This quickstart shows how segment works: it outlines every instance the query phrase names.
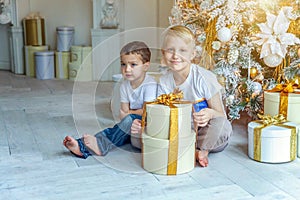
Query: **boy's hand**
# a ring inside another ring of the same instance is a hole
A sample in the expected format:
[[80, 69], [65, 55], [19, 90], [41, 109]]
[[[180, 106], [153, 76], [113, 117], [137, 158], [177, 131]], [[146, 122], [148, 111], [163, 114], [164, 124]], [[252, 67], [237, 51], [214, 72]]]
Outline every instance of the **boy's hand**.
[[203, 127], [207, 125], [210, 119], [212, 119], [212, 116], [211, 109], [207, 108], [206, 108], [202, 109], [202, 110], [198, 112], [194, 112], [193, 114], [193, 118], [194, 124], [195, 124], [199, 127]]
[[141, 126], [141, 120], [137, 119], [135, 119], [132, 124], [131, 129], [131, 133], [134, 134], [141, 134], [142, 127]]

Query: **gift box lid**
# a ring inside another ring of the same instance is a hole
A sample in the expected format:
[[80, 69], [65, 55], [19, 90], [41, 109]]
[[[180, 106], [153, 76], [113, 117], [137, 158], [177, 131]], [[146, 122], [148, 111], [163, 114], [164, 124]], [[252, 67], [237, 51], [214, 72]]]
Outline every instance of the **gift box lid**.
[[74, 27], [72, 26], [59, 26], [61, 27], [57, 27], [57, 31], [74, 31]]
[[[270, 125], [262, 129], [262, 132], [261, 137], [270, 138], [286, 137], [290, 137], [291, 135], [291, 129], [287, 129], [289, 128], [274, 125]], [[254, 128], [263, 125], [257, 122], [250, 122], [248, 125], [248, 133], [249, 133], [253, 134]], [[292, 126], [296, 127], [296, 133], [299, 133], [300, 127], [300, 125], [292, 122], [287, 122], [283, 124], [285, 125]]]
[[35, 52], [34, 55], [37, 56], [50, 56], [54, 55], [54, 51], [37, 51], [39, 52]]
[[[171, 142], [167, 139], [163, 139], [152, 137], [146, 134], [147, 133], [142, 133], [142, 143], [148, 146], [149, 146], [161, 149], [162, 148], [169, 148], [169, 142]], [[185, 146], [185, 147], [190, 145], [194, 145], [196, 140], [195, 132], [192, 130], [191, 129], [191, 133], [189, 136], [185, 137], [180, 137], [178, 143], [179, 143], [183, 146]]]
[[[162, 116], [169, 116], [170, 114], [170, 107], [165, 105], [159, 104], [147, 104], [146, 107], [147, 113], [151, 114], [153, 116], [157, 115]], [[192, 112], [192, 104], [174, 104], [178, 109], [178, 115], [190, 115]]]

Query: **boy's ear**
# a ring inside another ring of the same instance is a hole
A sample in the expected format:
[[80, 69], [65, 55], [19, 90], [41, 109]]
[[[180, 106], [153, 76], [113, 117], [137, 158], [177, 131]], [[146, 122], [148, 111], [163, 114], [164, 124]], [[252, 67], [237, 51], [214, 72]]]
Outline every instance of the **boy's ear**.
[[148, 70], [150, 66], [150, 62], [147, 62], [143, 64], [144, 66], [144, 71], [148, 71]]

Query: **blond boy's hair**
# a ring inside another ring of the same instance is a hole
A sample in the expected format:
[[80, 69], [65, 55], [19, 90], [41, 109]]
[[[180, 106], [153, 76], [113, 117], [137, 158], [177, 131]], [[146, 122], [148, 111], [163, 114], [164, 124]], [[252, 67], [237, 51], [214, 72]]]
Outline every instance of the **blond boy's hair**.
[[185, 42], [188, 44], [191, 44], [194, 49], [195, 45], [195, 36], [193, 32], [188, 28], [186, 26], [180, 25], [176, 25], [168, 28], [162, 33], [163, 42], [162, 43], [163, 47], [165, 46], [165, 42], [167, 37], [170, 36], [175, 36], [180, 38]]
[[145, 63], [150, 62], [151, 56], [151, 52], [149, 48], [144, 42], [138, 41], [135, 41], [128, 43], [121, 49], [120, 53], [121, 57], [123, 55], [128, 55], [133, 54], [140, 55], [141, 57], [142, 62]]

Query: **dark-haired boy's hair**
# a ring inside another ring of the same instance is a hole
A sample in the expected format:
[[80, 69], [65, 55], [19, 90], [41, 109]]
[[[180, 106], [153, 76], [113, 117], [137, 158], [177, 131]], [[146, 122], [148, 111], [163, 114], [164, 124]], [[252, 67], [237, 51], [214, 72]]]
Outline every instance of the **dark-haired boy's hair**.
[[136, 54], [141, 55], [142, 61], [143, 63], [150, 62], [151, 56], [151, 52], [149, 48], [144, 42], [138, 41], [134, 41], [129, 43], [128, 43], [124, 46], [123, 47], [120, 52], [120, 55], [125, 55]]

